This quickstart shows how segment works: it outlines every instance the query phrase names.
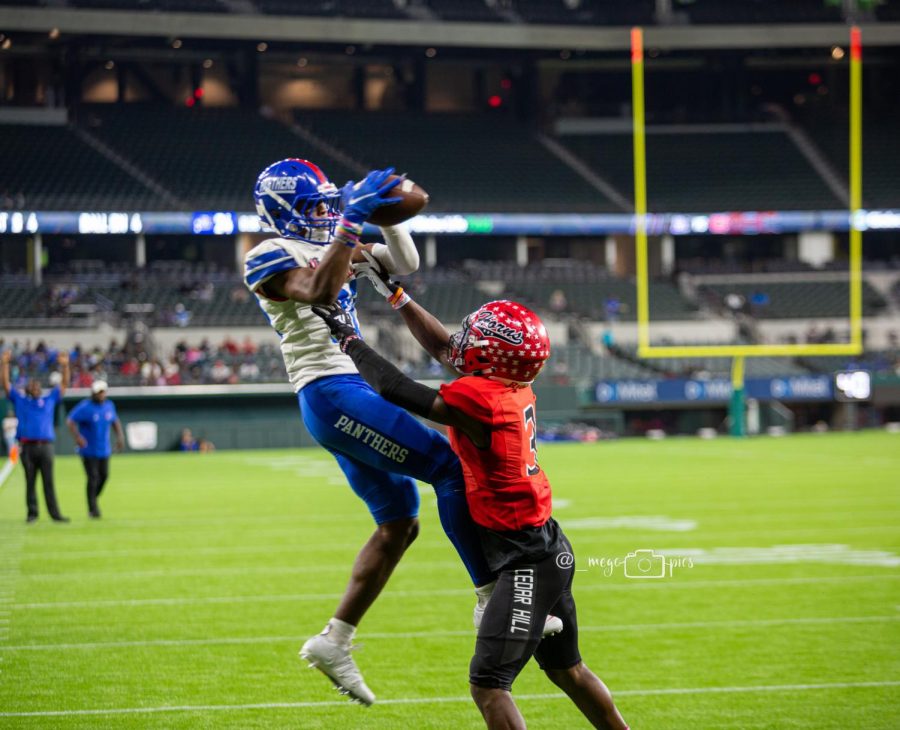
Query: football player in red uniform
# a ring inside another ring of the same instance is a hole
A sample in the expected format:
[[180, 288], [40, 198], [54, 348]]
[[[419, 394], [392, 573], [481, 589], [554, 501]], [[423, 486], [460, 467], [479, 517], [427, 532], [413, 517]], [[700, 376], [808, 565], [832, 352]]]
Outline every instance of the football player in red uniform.
[[[576, 612], [571, 590], [574, 568], [572, 547], [551, 514], [551, 492], [548, 479], [537, 461], [535, 396], [530, 386], [550, 354], [550, 341], [538, 315], [521, 305], [507, 300], [490, 302], [465, 318], [461, 330], [451, 336], [439, 322], [378, 270], [374, 261], [365, 273], [400, 314], [415, 337], [431, 355], [463, 375], [436, 391], [411, 380], [364, 343], [339, 307], [312, 309], [325, 320], [342, 350], [352, 358], [362, 376], [387, 400], [431, 420], [447, 425], [450, 442], [462, 462], [469, 508], [478, 527], [489, 566], [499, 574], [478, 629], [475, 654], [470, 663], [470, 691], [489, 728], [525, 729], [524, 720], [512, 698], [510, 686], [533, 654], [551, 681], [564, 690], [594, 727], [628, 730], [606, 686], [583, 662], [578, 649]], [[550, 613], [562, 619], [563, 631], [542, 639], [545, 621]]]

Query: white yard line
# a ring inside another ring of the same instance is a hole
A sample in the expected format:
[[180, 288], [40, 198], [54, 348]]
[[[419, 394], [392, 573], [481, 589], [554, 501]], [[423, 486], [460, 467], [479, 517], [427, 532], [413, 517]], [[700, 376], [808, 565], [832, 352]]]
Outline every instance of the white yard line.
[[[231, 712], [253, 710], [321, 708], [349, 706], [349, 702], [345, 701], [293, 702], [277, 702], [227, 705], [192, 705], [95, 709], [34, 711], [30, 712], [0, 712], [0, 717], [51, 717], [192, 712]], [[652, 688], [617, 691], [613, 693], [616, 697], [630, 696], [637, 697], [646, 696], [759, 693], [772, 692], [821, 691], [845, 689], [900, 687], [900, 681], [872, 681], [868, 682], [847, 682], [835, 683], [679, 688]], [[376, 705], [419, 705], [473, 702], [469, 696], [448, 697], [392, 698], [377, 701]], [[515, 697], [518, 701], [567, 699], [566, 695], [558, 693], [522, 694]]]
[[[880, 616], [826, 617], [798, 617], [767, 619], [621, 624], [612, 624], [604, 626], [579, 626], [579, 633], [605, 633], [682, 630], [687, 629], [721, 629], [809, 625], [880, 623], [900, 621], [900, 614]], [[304, 636], [253, 636], [247, 637], [222, 637], [198, 639], [158, 639], [100, 642], [67, 643], [0, 646], [0, 651], [14, 651], [19, 652], [36, 651], [110, 649], [130, 647], [171, 647], [213, 645], [266, 644], [304, 641]], [[454, 630], [403, 632], [366, 632], [358, 636], [361, 640], [380, 639], [424, 639], [463, 636], [476, 637], [473, 630]]]
[[0, 488], [2, 488], [10, 474], [11, 474], [15, 466], [13, 462], [7, 459], [1, 468], [0, 466]]
[[[217, 596], [195, 596], [67, 601], [18, 603], [9, 607], [14, 611], [109, 607], [134, 607], [156, 605], [187, 605], [339, 600], [343, 593], [305, 593], [295, 594]], [[598, 591], [626, 591], [636, 589], [747, 587], [759, 585], [826, 584], [892, 580], [900, 579], [899, 575], [891, 574], [876, 575], [856, 575], [840, 576], [713, 580], [708, 581], [668, 579], [664, 580], [632, 581], [625, 583], [611, 583], [604, 577], [592, 583], [582, 578], [576, 590], [576, 594]], [[387, 590], [379, 600], [401, 598], [437, 596], [472, 596], [472, 590], [467, 588], [454, 589], [424, 590]]]
[[[235, 567], [205, 568], [163, 568], [148, 570], [125, 570], [27, 573], [21, 576], [21, 581], [32, 582], [48, 581], [55, 584], [64, 581], [75, 581], [80, 583], [86, 580], [107, 579], [118, 581], [134, 579], [196, 576], [260, 575], [299, 574], [337, 572], [346, 573], [350, 568], [349, 562], [307, 565], [272, 566], [262, 565], [251, 565]], [[408, 569], [412, 567], [431, 569], [451, 568], [459, 565], [459, 560], [436, 561], [411, 563], [399, 566], [398, 570]]]
[[[66, 550], [30, 551], [21, 558], [25, 560], [104, 558], [172, 555], [183, 556], [189, 560], [198, 555], [265, 554], [282, 554], [288, 551], [296, 551], [303, 554], [343, 550], [355, 557], [360, 546], [345, 541], [341, 542], [327, 543], [285, 543], [219, 546], [202, 545], [198, 546], [129, 548], [97, 550]], [[416, 540], [416, 549], [426, 548], [451, 547], [451, 543], [446, 539]]]
[[[243, 545], [205, 545], [185, 547], [172, 547], [110, 548], [101, 550], [30, 550], [20, 557], [24, 560], [102, 558], [172, 555], [190, 557], [194, 555], [265, 554], [287, 551], [295, 551], [306, 554], [337, 550], [346, 550], [355, 554], [359, 546], [346, 541], [329, 543], [297, 542]], [[789, 534], [793, 536], [806, 533], [819, 535], [869, 533], [875, 531], [896, 531], [897, 525], [882, 525], [803, 528], [789, 527], [778, 529], [767, 529], [767, 534]], [[759, 535], [759, 530], [744, 530], [742, 531], [702, 532], [703, 540], [715, 536]], [[420, 540], [416, 541], [416, 549], [449, 547], [450, 543], [445, 539]], [[584, 534], [580, 534], [577, 541], [584, 546], [589, 538]], [[586, 553], [583, 547], [577, 554]], [[632, 534], [643, 534], [638, 530]]]

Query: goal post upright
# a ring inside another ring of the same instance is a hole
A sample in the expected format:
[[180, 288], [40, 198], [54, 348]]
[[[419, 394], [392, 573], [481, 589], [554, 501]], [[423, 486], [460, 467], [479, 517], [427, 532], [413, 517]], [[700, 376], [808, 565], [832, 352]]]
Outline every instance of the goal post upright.
[[646, 226], [647, 208], [645, 137], [643, 38], [643, 29], [635, 26], [631, 31], [632, 106], [633, 126], [633, 158], [635, 213], [635, 241], [636, 251], [635, 262], [637, 274], [637, 309], [639, 357], [642, 350], [650, 347], [649, 325], [648, 243]]
[[857, 348], [855, 352], [861, 353], [863, 349], [862, 334], [862, 223], [860, 219], [860, 212], [862, 208], [862, 44], [861, 31], [858, 26], [853, 26], [850, 30], [850, 137], [849, 161], [850, 177], [849, 183], [850, 207], [849, 252], [850, 294], [850, 343]]

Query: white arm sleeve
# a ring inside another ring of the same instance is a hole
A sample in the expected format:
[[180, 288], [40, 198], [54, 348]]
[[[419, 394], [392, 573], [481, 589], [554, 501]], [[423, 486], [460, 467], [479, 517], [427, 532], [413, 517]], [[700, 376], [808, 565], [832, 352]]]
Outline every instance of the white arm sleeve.
[[390, 274], [401, 275], [407, 275], [416, 271], [419, 266], [419, 255], [414, 242], [407, 228], [403, 223], [399, 225], [381, 228], [382, 233], [386, 244], [375, 244], [372, 251], [373, 256], [384, 266]]

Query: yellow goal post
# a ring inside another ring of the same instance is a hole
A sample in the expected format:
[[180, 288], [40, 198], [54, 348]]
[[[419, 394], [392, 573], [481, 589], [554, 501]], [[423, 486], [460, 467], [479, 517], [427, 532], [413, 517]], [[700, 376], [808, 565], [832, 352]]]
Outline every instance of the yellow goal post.
[[846, 343], [802, 344], [696, 345], [655, 346], [650, 341], [649, 288], [647, 221], [646, 161], [644, 99], [643, 29], [635, 27], [631, 31], [631, 51], [633, 114], [633, 143], [637, 304], [638, 356], [642, 358], [737, 357], [856, 355], [862, 353], [862, 234], [859, 222], [862, 196], [862, 114], [861, 31], [855, 25], [850, 31], [850, 211], [849, 282], [850, 306], [849, 311], [850, 341]]

